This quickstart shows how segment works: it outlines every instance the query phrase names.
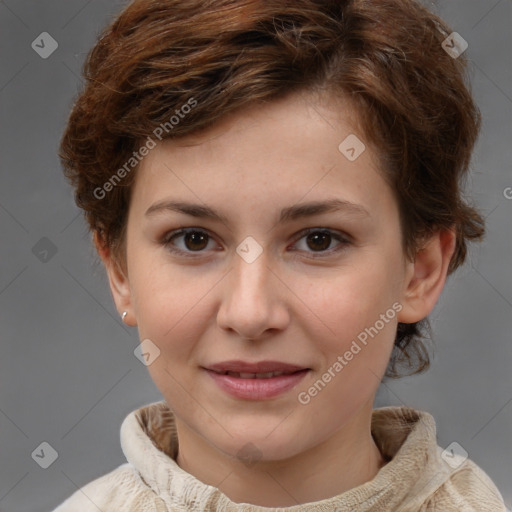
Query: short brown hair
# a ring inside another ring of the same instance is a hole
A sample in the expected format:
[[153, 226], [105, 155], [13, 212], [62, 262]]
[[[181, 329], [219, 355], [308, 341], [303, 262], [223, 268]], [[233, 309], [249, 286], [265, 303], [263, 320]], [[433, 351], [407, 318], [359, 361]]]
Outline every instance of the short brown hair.
[[[85, 62], [83, 72], [86, 82], [73, 107], [61, 144], [60, 155], [65, 172], [74, 187], [77, 204], [84, 210], [89, 227], [121, 259], [131, 188], [136, 172], [125, 167], [138, 149], [160, 128], [165, 138], [176, 138], [208, 128], [225, 116], [255, 101], [271, 101], [299, 91], [327, 92], [350, 100], [356, 108], [365, 141], [377, 148], [383, 172], [396, 197], [400, 212], [404, 251], [412, 258], [425, 237], [440, 229], [456, 229], [456, 248], [449, 267], [449, 274], [465, 261], [468, 241], [483, 238], [485, 221], [463, 198], [462, 181], [467, 172], [482, 120], [466, 83], [467, 66], [464, 54], [454, 59], [441, 46], [452, 30], [438, 17], [413, 0], [133, 0], [103, 32]], [[425, 342], [429, 329], [428, 318], [413, 324], [399, 323], [394, 348], [386, 376], [393, 377], [420, 372], [429, 367], [429, 357]], [[170, 117], [192, 100], [196, 103], [174, 124]], [[111, 182], [117, 171], [117, 182]]]

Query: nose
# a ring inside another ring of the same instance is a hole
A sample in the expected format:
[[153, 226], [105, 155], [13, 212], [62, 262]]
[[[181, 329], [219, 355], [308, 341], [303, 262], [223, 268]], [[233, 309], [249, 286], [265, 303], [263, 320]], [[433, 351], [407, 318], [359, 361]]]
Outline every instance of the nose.
[[276, 270], [269, 265], [269, 261], [264, 250], [256, 260], [249, 263], [237, 254], [234, 256], [233, 267], [224, 281], [221, 303], [217, 315], [217, 324], [222, 330], [234, 332], [242, 339], [251, 340], [259, 340], [275, 334], [279, 331], [284, 330], [290, 321], [289, 311], [286, 302], [286, 294], [287, 288], [280, 279]]

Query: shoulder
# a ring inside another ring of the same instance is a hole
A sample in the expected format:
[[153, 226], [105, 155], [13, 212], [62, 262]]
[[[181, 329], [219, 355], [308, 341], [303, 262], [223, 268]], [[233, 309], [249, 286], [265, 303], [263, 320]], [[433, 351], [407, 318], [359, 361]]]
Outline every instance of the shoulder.
[[506, 512], [504, 501], [497, 487], [489, 477], [479, 466], [469, 459], [467, 459], [458, 466], [452, 469], [449, 476], [437, 490], [432, 495], [425, 510], [430, 511], [439, 510], [463, 512]]
[[164, 503], [142, 479], [134, 467], [129, 463], [125, 463], [112, 471], [90, 482], [76, 491], [52, 512], [96, 512], [100, 511], [105, 512], [143, 512], [147, 511], [156, 512], [169, 512]]
[[426, 412], [405, 407], [386, 407], [374, 410], [372, 418], [372, 433], [382, 454], [391, 461], [381, 469], [381, 474], [394, 490], [402, 488], [405, 494], [398, 512], [506, 512], [505, 504], [497, 487], [485, 472], [470, 459], [456, 451], [444, 449], [437, 444], [436, 424], [433, 416]]

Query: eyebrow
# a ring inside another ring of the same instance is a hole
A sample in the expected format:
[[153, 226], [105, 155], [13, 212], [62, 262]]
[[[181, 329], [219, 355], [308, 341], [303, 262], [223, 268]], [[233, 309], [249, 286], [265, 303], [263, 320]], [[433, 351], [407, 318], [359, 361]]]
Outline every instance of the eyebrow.
[[[332, 212], [342, 211], [352, 215], [363, 217], [370, 217], [369, 212], [361, 205], [345, 200], [335, 199], [324, 201], [318, 201], [298, 204], [282, 209], [278, 223], [280, 224], [299, 219]], [[151, 216], [158, 213], [169, 211], [177, 212], [198, 218], [206, 218], [219, 221], [228, 225], [229, 222], [227, 218], [208, 206], [197, 204], [178, 201], [166, 200], [155, 203], [149, 207], [144, 215]]]

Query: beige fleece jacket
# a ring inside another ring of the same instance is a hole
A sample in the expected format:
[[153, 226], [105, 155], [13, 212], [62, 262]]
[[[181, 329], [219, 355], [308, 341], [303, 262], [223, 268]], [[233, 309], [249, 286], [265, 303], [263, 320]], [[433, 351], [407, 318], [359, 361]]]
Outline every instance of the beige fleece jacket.
[[150, 404], [129, 414], [121, 425], [121, 446], [128, 462], [79, 489], [53, 512], [178, 512], [186, 511], [223, 512], [268, 512], [272, 511], [301, 512], [339, 511], [380, 512], [394, 511], [403, 512], [505, 512], [505, 506], [499, 491], [487, 475], [470, 460], [449, 452], [442, 457], [443, 450], [437, 445], [435, 421], [430, 414], [405, 407], [387, 407], [373, 410], [372, 419], [372, 434], [384, 458], [388, 461], [372, 480], [332, 498], [285, 508], [270, 508], [234, 502], [216, 488], [203, 483], [179, 467], [176, 462], [178, 443], [173, 414], [164, 401]]

